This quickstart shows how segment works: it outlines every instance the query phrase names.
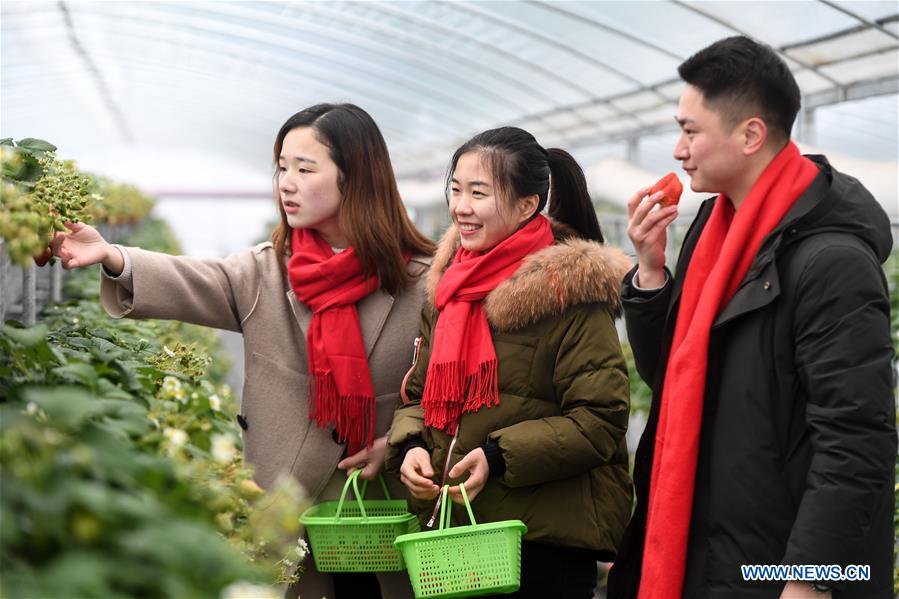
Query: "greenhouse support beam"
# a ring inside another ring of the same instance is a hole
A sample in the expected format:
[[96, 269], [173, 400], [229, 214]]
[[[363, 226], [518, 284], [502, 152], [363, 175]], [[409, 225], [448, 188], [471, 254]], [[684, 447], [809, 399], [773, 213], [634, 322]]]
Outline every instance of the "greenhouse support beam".
[[23, 316], [23, 321], [26, 326], [34, 326], [36, 323], [37, 305], [36, 290], [37, 268], [34, 264], [30, 264], [29, 266], [23, 269], [23, 306], [22, 310]]
[[6, 242], [0, 238], [0, 323], [5, 322], [6, 307], [11, 298], [8, 289], [8, 259], [6, 249]]
[[893, 94], [899, 93], [899, 77], [890, 76], [878, 79], [861, 81], [856, 83], [829, 89], [805, 96], [802, 104], [808, 108], [814, 108], [848, 101], [865, 99], [869, 97]]
[[57, 260], [51, 267], [50, 280], [50, 301], [54, 303], [59, 303], [62, 299], [62, 266], [61, 262]]

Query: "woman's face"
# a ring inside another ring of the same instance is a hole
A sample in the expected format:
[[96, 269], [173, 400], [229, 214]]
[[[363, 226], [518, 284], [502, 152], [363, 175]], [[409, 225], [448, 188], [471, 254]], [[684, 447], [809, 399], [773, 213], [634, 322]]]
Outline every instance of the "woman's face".
[[468, 152], [459, 158], [452, 176], [449, 206], [450, 217], [459, 228], [462, 247], [471, 252], [487, 252], [515, 232], [529, 217], [531, 212], [518, 209], [520, 202], [514, 207], [509, 207], [500, 194], [501, 190], [497, 189], [488, 166], [480, 152]]
[[332, 247], [346, 247], [346, 240], [340, 231], [338, 213], [342, 195], [338, 187], [339, 169], [331, 159], [328, 147], [318, 141], [313, 130], [307, 126], [289, 131], [283, 140], [279, 161], [278, 187], [280, 198], [289, 225], [294, 228], [306, 228], [316, 230]]

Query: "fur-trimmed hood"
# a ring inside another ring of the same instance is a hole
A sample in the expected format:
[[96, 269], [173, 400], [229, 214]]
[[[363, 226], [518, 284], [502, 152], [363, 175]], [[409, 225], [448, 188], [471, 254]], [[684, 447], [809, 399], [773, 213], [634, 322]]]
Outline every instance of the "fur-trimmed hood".
[[[550, 315], [559, 314], [568, 308], [578, 304], [596, 302], [606, 303], [617, 313], [620, 307], [620, 286], [625, 275], [632, 267], [631, 261], [620, 248], [579, 239], [567, 225], [550, 220], [556, 243], [525, 258], [518, 270], [508, 279], [497, 286], [485, 299], [484, 306], [490, 325], [501, 331], [512, 331]], [[454, 223], [441, 238], [428, 274], [427, 287], [428, 302], [434, 307], [437, 285], [454, 258], [460, 243], [458, 228]]]

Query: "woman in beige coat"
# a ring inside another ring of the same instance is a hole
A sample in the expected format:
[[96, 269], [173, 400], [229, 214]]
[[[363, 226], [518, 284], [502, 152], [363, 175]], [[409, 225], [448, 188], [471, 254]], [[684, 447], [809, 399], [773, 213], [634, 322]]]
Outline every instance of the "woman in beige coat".
[[[245, 374], [240, 416], [246, 460], [255, 467], [256, 481], [269, 489], [280, 476], [291, 475], [303, 485], [313, 502], [336, 498], [346, 477], [344, 470], [362, 468], [362, 478], [373, 479], [381, 469], [387, 432], [412, 350], [424, 296], [424, 278], [434, 247], [409, 221], [398, 192], [386, 145], [373, 119], [357, 106], [320, 104], [291, 116], [275, 138], [276, 192], [280, 223], [271, 241], [220, 260], [202, 260], [110, 245], [90, 226], [71, 223], [69, 232], [57, 234], [52, 247], [66, 269], [102, 263], [101, 302], [111, 317], [172, 319], [240, 332], [244, 336]], [[371, 576], [328, 575], [317, 572], [308, 556], [299, 584], [288, 592], [306, 597], [379, 597], [378, 586]], [[377, 577], [384, 597], [411, 597], [407, 579], [404, 572]], [[402, 484], [390, 484], [402, 496]]]

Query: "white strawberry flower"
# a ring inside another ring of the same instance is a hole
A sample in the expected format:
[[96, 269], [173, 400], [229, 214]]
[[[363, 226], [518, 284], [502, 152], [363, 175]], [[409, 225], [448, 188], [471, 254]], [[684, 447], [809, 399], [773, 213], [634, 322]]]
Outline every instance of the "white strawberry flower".
[[237, 452], [233, 437], [229, 434], [213, 434], [211, 438], [211, 453], [214, 460], [220, 463], [227, 464], [234, 460]]

